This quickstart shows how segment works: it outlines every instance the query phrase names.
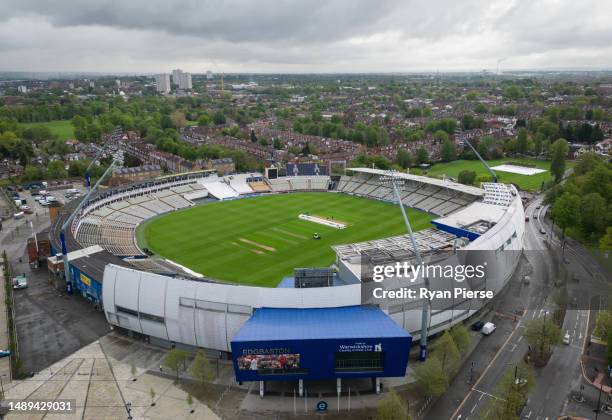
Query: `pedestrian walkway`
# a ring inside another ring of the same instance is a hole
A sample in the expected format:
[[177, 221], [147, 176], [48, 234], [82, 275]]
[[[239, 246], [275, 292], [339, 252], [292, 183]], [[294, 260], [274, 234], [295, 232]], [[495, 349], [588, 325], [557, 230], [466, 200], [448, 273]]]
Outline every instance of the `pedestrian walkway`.
[[[0, 270], [0, 337], [0, 350], [4, 350], [9, 349], [9, 335], [7, 315], [7, 310], [5, 302], [5, 282], [11, 280], [4, 278], [3, 270]], [[5, 357], [0, 359], [0, 379], [3, 384], [10, 382], [11, 376], [10, 357]]]
[[[6, 398], [20, 400], [50, 399], [55, 400], [73, 400], [75, 405], [75, 413], [53, 414], [53, 419], [124, 419], [128, 417], [128, 409], [133, 419], [194, 419], [217, 420], [218, 416], [208, 407], [194, 398], [191, 405], [188, 404], [186, 393], [174, 384], [172, 379], [149, 374], [145, 369], [137, 369], [133, 375], [131, 366], [106, 355], [98, 340], [28, 379], [14, 381], [5, 389]], [[10, 415], [6, 418], [14, 418], [32, 420], [45, 418], [46, 413]]]

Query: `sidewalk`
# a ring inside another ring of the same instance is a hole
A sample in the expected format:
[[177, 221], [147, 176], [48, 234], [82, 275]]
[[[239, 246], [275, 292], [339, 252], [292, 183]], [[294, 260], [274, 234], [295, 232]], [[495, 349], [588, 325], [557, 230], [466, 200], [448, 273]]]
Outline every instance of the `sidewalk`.
[[[9, 334], [7, 320], [7, 315], [5, 301], [5, 281], [3, 272], [0, 272], [0, 346], [0, 350], [4, 350], [9, 348]], [[11, 381], [11, 376], [10, 357], [0, 358], [0, 378], [2, 382], [4, 386]]]

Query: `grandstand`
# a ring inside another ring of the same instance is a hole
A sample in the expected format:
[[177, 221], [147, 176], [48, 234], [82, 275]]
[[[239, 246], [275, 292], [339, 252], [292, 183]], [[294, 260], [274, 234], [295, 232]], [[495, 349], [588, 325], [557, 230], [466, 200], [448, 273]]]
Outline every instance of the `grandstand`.
[[294, 177], [284, 177], [268, 180], [272, 191], [275, 192], [302, 191], [325, 191], [328, 189], [330, 182], [330, 178], [327, 176], [296, 176]]
[[[481, 198], [484, 194], [481, 189], [454, 183], [409, 174], [399, 173], [396, 175], [401, 181], [398, 186], [401, 199], [404, 205], [437, 215], [444, 216], [452, 213]], [[380, 179], [388, 173], [382, 170], [363, 168], [353, 168], [354, 176], [342, 176], [338, 185], [338, 190], [345, 193], [378, 200], [395, 201], [394, 193], [390, 184]]]

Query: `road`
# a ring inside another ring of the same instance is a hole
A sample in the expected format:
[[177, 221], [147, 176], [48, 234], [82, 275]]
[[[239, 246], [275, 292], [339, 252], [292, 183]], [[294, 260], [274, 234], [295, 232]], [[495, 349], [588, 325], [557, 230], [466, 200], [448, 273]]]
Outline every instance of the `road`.
[[[526, 223], [525, 246], [523, 269], [529, 265], [530, 285], [508, 284], [509, 292], [505, 291], [500, 296], [501, 306], [510, 307], [517, 294], [523, 299], [525, 309], [520, 319], [511, 329], [503, 322], [494, 335], [483, 339], [478, 345], [474, 353], [465, 363], [446, 394], [440, 398], [430, 411], [427, 418], [432, 419], [447, 418], [450, 412], [452, 420], [466, 420], [486, 417], [486, 409], [492, 399], [499, 398], [503, 399], [503, 395], [495, 395], [496, 385], [505, 372], [521, 362], [529, 348], [523, 338], [524, 326], [531, 320], [543, 316], [555, 307], [553, 296], [562, 284], [566, 284], [568, 305], [562, 328], [562, 334], [569, 333], [570, 345], [558, 345], [546, 367], [535, 370], [536, 384], [522, 413], [522, 418], [537, 420], [555, 419], [562, 413], [578, 413], [590, 417], [598, 396], [597, 390], [583, 381], [580, 360], [587, 338], [588, 325], [591, 315], [591, 301], [600, 299], [600, 294], [605, 294], [609, 287], [604, 271], [580, 244], [569, 240], [565, 248], [565, 256], [561, 257], [561, 241], [546, 218], [548, 207], [542, 204], [540, 196], [525, 208], [526, 215], [530, 217], [530, 222]], [[464, 384], [471, 374], [474, 383], [466, 388]], [[585, 401], [579, 404], [573, 396], [584, 395]], [[472, 366], [484, 366], [478, 370]]]

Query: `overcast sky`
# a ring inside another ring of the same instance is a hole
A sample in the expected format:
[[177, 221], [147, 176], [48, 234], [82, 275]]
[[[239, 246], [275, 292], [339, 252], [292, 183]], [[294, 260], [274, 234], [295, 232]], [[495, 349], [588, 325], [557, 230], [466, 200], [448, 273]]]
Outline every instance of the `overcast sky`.
[[0, 71], [76, 71], [157, 73], [178, 68], [199, 73], [209, 70], [216, 72], [391, 72], [435, 70], [441, 71], [495, 69], [499, 60], [501, 70], [533, 68], [612, 68], [612, 0], [299, 0], [0, 0]]

